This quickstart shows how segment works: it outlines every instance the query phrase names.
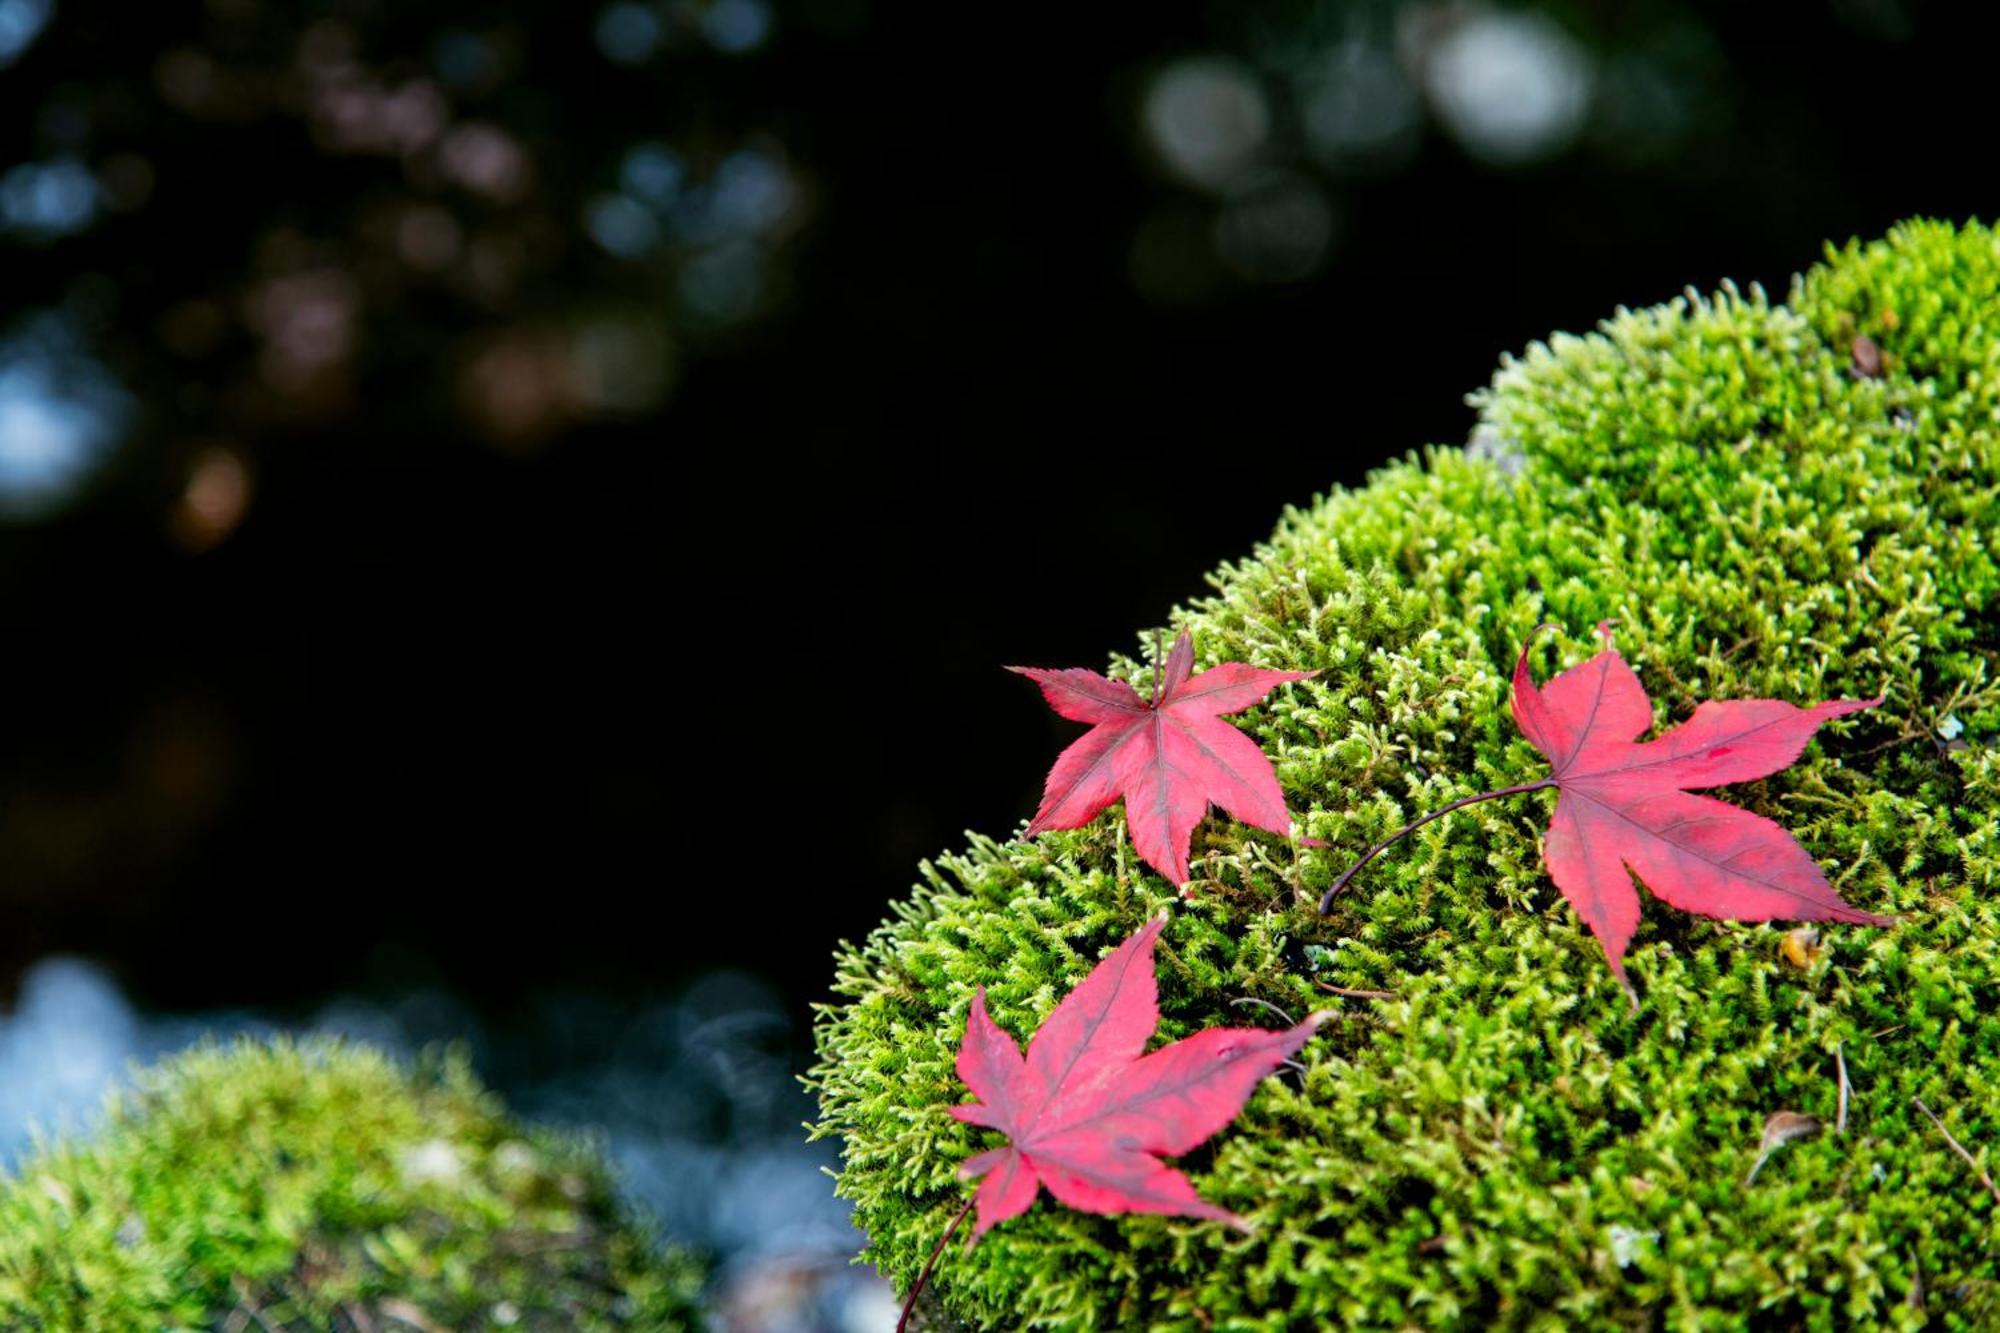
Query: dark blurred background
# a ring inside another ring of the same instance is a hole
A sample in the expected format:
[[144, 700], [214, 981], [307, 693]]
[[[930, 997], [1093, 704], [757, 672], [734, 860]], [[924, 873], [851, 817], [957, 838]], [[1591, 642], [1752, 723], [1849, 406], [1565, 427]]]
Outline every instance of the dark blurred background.
[[[406, 1041], [466, 1036], [503, 1087], [533, 1090], [584, 1061], [671, 1066], [693, 1039], [632, 1037], [641, 1016], [718, 1005], [730, 1043], [753, 1046], [779, 1083], [802, 1061], [806, 1003], [824, 996], [833, 941], [866, 933], [926, 854], [1022, 819], [1065, 731], [1000, 663], [1099, 664], [1313, 494], [1429, 442], [1458, 443], [1500, 351], [1728, 276], [1782, 291], [1823, 246], [1915, 214], [1992, 216], [1990, 52], [1981, 6], [1901, 0], [1746, 3], [1270, 0], [1027, 11], [879, 0], [612, 0], [611, 4], [0, 0], [0, 617], [0, 965], [13, 983], [62, 954], [126, 1017], [225, 1011], [302, 1024], [367, 1005]], [[674, 1119], [692, 1143], [728, 1140], [729, 1110]], [[791, 1090], [771, 1094], [770, 1136], [811, 1114]]]

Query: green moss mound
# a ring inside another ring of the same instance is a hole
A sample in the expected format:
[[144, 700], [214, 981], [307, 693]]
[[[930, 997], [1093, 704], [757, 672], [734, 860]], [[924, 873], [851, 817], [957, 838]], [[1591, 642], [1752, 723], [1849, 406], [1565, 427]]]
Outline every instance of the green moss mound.
[[[1304, 832], [1330, 845], [1306, 850], [1213, 817], [1197, 833], [1195, 883], [1186, 902], [1133, 859], [1118, 816], [1032, 842], [980, 840], [933, 865], [886, 925], [838, 957], [837, 997], [818, 1017], [820, 1130], [846, 1142], [839, 1187], [872, 1240], [867, 1256], [905, 1288], [966, 1194], [954, 1168], [994, 1139], [947, 1116], [966, 1095], [951, 1067], [974, 987], [1016, 1037], [1029, 1033], [1103, 953], [1157, 910], [1173, 914], [1160, 946], [1165, 1040], [1243, 1016], [1239, 996], [1300, 1012], [1329, 1002], [1316, 982], [1396, 992], [1394, 1002], [1354, 1001], [1305, 1052], [1305, 1077], [1267, 1080], [1236, 1124], [1183, 1162], [1205, 1196], [1256, 1221], [1254, 1236], [1177, 1218], [1088, 1216], [1043, 1201], [938, 1268], [938, 1302], [974, 1328], [1260, 1330], [1328, 1327], [1993, 1327], [2000, 1314], [1994, 1200], [1911, 1102], [1921, 1096], [1974, 1153], [2000, 1154], [2000, 570], [2000, 236], [1924, 221], [1828, 255], [1781, 304], [1736, 288], [1613, 317], [1588, 337], [1561, 336], [1505, 362], [1479, 406], [1481, 448], [1431, 450], [1297, 513], [1173, 620], [1193, 630], [1201, 659], [1324, 671], [1237, 720], [1270, 752]], [[1644, 1003], [1637, 1016], [1538, 862], [1551, 796], [1479, 805], [1430, 826], [1373, 865], [1324, 920], [1312, 903], [1356, 852], [1417, 813], [1546, 771], [1504, 707], [1514, 652], [1540, 620], [1567, 627], [1538, 651], [1538, 675], [1588, 656], [1604, 618], [1668, 724], [1706, 698], [1888, 696], [1885, 706], [1829, 726], [1794, 769], [1720, 793], [1790, 828], [1855, 905], [1900, 916], [1894, 928], [1831, 927], [1809, 968], [1782, 959], [1780, 926], [1710, 922], [1649, 900], [1630, 960]], [[1847, 1132], [1784, 1145], [1746, 1186], [1766, 1117], [1781, 1109], [1836, 1119], [1838, 1050], [1853, 1083]], [[1880, 379], [1852, 365], [1858, 334], [1883, 349]]]
[[584, 1144], [523, 1130], [455, 1059], [408, 1070], [366, 1047], [246, 1043], [184, 1054], [143, 1075], [134, 1091], [114, 1097], [103, 1126], [86, 1141], [43, 1147], [0, 1187], [0, 1328], [51, 1333], [159, 1333], [163, 1330], [295, 1331], [674, 1330], [695, 1328], [699, 1270], [659, 1245], [616, 1204], [602, 1160]]

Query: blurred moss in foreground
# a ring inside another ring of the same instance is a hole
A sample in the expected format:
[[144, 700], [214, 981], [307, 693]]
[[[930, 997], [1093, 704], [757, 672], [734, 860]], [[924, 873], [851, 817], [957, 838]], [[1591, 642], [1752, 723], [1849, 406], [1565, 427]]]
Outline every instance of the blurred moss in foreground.
[[0, 1329], [148, 1333], [181, 1330], [389, 1332], [393, 1330], [673, 1330], [697, 1328], [698, 1267], [659, 1244], [615, 1200], [604, 1163], [587, 1145], [517, 1126], [457, 1058], [404, 1067], [377, 1052], [345, 1043], [243, 1042], [184, 1053], [141, 1075], [134, 1089], [114, 1096], [102, 1125], [88, 1138], [42, 1146], [0, 1188]]

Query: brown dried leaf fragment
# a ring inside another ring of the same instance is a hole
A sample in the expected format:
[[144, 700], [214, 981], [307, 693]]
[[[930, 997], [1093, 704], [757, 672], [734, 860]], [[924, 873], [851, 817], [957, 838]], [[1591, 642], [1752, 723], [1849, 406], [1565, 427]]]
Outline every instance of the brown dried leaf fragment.
[[1879, 344], [1866, 335], [1857, 335], [1851, 343], [1852, 368], [1858, 377], [1868, 379], [1880, 379], [1883, 375], [1883, 355]]
[[1792, 1141], [1817, 1135], [1823, 1128], [1822, 1122], [1816, 1117], [1792, 1111], [1777, 1111], [1766, 1120], [1760, 1144], [1760, 1153], [1745, 1179], [1745, 1186], [1752, 1184], [1762, 1167], [1776, 1149]]

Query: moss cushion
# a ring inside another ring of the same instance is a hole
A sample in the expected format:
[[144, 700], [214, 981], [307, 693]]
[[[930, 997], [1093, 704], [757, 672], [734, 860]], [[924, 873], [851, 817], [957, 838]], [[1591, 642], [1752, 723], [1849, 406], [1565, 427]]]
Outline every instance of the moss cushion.
[[[1271, 754], [1303, 833], [1327, 845], [1301, 847], [1212, 816], [1197, 830], [1191, 891], [1184, 900], [1130, 853], [1120, 812], [1031, 842], [981, 839], [933, 864], [878, 931], [837, 958], [836, 1000], [818, 1015], [820, 1131], [845, 1141], [839, 1186], [871, 1240], [867, 1256], [905, 1288], [968, 1192], [955, 1167], [996, 1139], [947, 1115], [966, 1095], [952, 1064], [976, 986], [1003, 1028], [1024, 1039], [1103, 953], [1161, 909], [1161, 1042], [1251, 1014], [1242, 996], [1298, 1013], [1330, 1002], [1321, 984], [1394, 992], [1393, 1001], [1333, 998], [1343, 1013], [1302, 1054], [1307, 1073], [1267, 1080], [1234, 1125], [1182, 1162], [1205, 1197], [1255, 1221], [1253, 1236], [1188, 1219], [1086, 1216], [1043, 1199], [967, 1253], [947, 1252], [934, 1279], [941, 1311], [970, 1328], [1259, 1330], [1323, 1327], [1681, 1327], [1990, 1326], [2000, 1315], [1994, 1198], [1912, 1102], [1921, 1097], [1974, 1155], [2000, 1150], [2000, 412], [2000, 236], [1926, 221], [1830, 254], [1776, 306], [1758, 289], [1693, 295], [1530, 348], [1478, 396], [1478, 447], [1434, 449], [1285, 517], [1272, 537], [1172, 618], [1194, 632], [1199, 658], [1323, 672], [1234, 719]], [[1637, 1014], [1539, 860], [1552, 793], [1468, 807], [1391, 849], [1320, 919], [1314, 900], [1361, 849], [1419, 812], [1547, 772], [1504, 706], [1513, 655], [1538, 621], [1564, 627], [1539, 642], [1538, 677], [1587, 657], [1606, 618], [1667, 726], [1705, 699], [1874, 697], [1884, 706], [1829, 725], [1794, 768], [1714, 794], [1780, 821], [1818, 859], [1846, 900], [1897, 925], [1825, 927], [1816, 952], [1781, 949], [1788, 925], [1715, 922], [1648, 900], [1629, 963], [1643, 1001]], [[1783, 1145], [1746, 1185], [1767, 1117], [1782, 1110], [1824, 1118], [1828, 1132]], [[1836, 1135], [1838, 1051], [1851, 1079], [1848, 1124]], [[1137, 653], [1112, 671], [1142, 677]]]
[[522, 1129], [453, 1061], [409, 1070], [366, 1048], [324, 1043], [263, 1045], [246, 1041], [230, 1048], [199, 1048], [146, 1073], [88, 1140], [44, 1146], [0, 1185], [0, 1328], [48, 1333], [155, 1333], [201, 1329], [238, 1333], [370, 1333], [501, 1330], [523, 1333], [666, 1333], [698, 1327], [699, 1268], [659, 1244], [616, 1203], [602, 1159], [586, 1145]]

